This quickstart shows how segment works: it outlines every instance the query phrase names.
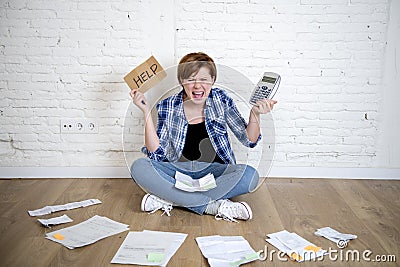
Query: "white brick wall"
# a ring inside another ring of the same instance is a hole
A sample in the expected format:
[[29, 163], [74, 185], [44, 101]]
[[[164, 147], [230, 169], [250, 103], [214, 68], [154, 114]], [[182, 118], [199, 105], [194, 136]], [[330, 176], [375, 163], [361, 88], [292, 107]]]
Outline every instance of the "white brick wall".
[[[281, 91], [275, 96], [279, 102], [273, 115], [276, 129], [276, 145], [275, 166], [338, 167], [387, 167], [384, 162], [377, 165], [378, 138], [381, 124], [382, 82], [390, 4], [383, 0], [332, 0], [328, 1], [312, 0], [269, 1], [237, 0], [233, 1], [213, 0], [191, 1], [187, 0], [151, 1], [61, 1], [16, 0], [2, 2], [0, 8], [0, 166], [126, 166], [121, 141], [126, 112], [132, 112], [130, 132], [137, 137], [131, 142], [129, 160], [138, 157], [143, 135], [141, 114], [134, 107], [128, 111], [130, 101], [127, 88], [122, 79], [125, 74], [153, 53], [165, 67], [173, 66], [186, 52], [203, 51], [214, 57], [217, 63], [235, 68], [255, 83], [264, 71], [269, 70], [282, 74]], [[99, 124], [99, 133], [90, 135], [68, 135], [60, 133], [60, 120], [67, 118], [94, 118]], [[399, 167], [400, 160], [395, 158], [388, 167]], [[249, 92], [238, 92], [245, 95]]]
[[388, 3], [384, 1], [302, 1], [180, 1], [177, 13], [177, 57], [193, 50], [209, 51], [219, 62], [236, 68], [246, 74], [255, 82], [265, 69], [275, 71], [282, 75], [283, 79], [280, 90], [276, 98], [279, 102], [274, 113], [276, 132], [276, 149], [275, 166], [367, 167], [373, 167], [377, 149], [376, 144], [378, 128], [377, 114], [382, 95], [380, 91], [388, 14]]

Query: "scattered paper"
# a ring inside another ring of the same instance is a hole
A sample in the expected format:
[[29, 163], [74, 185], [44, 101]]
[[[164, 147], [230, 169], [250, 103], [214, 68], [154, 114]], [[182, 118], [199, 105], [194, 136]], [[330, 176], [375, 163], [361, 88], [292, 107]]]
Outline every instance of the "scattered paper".
[[169, 261], [179, 248], [186, 238], [187, 234], [167, 232], [151, 231], [146, 230], [141, 232], [129, 232], [127, 236], [110, 263], [125, 264], [149, 265], [156, 266], [166, 266]]
[[30, 216], [40, 216], [50, 214], [54, 212], [62, 211], [65, 210], [69, 210], [77, 208], [84, 207], [101, 203], [101, 201], [97, 199], [91, 199], [87, 200], [84, 200], [84, 201], [68, 203], [63, 205], [61, 205], [47, 206], [37, 210], [29, 211], [28, 212]]
[[207, 191], [211, 189], [216, 187], [216, 184], [215, 179], [213, 174], [211, 173], [208, 174], [199, 179], [193, 179], [189, 176], [184, 174], [177, 171], [176, 170], [175, 178], [176, 180], [175, 187], [181, 190], [189, 192], [202, 191]]
[[246, 239], [241, 236], [224, 236], [214, 235], [216, 236], [197, 237], [196, 241], [204, 257], [207, 258], [209, 263], [211, 267], [227, 267], [238, 266], [259, 259], [258, 253], [254, 251]]
[[129, 225], [123, 224], [112, 220], [106, 217], [95, 215], [95, 216], [83, 222], [76, 225], [55, 231], [46, 234], [46, 238], [61, 244], [65, 246], [70, 249], [85, 246], [107, 237], [129, 230]]
[[38, 219], [39, 222], [44, 226], [50, 228], [50, 225], [56, 225], [66, 223], [74, 221], [66, 215], [63, 215], [61, 216], [48, 219]]
[[318, 257], [322, 257], [325, 255], [326, 251], [301, 237], [295, 233], [291, 233], [285, 230], [279, 232], [268, 234], [269, 239], [266, 239], [267, 242], [274, 246], [281, 251], [285, 253], [292, 259], [300, 262], [313, 259]]
[[329, 227], [324, 227], [326, 228], [321, 228], [316, 231], [315, 235], [324, 237], [331, 241], [335, 242], [339, 248], [343, 248], [347, 246], [347, 244], [350, 240], [358, 238], [356, 237], [358, 236], [351, 234], [344, 234], [337, 231]]

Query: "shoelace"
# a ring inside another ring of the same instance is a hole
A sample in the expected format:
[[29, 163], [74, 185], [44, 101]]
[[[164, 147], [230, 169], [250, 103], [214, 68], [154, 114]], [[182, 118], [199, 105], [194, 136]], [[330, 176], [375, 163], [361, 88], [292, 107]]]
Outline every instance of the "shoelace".
[[[223, 212], [228, 209], [229, 209], [229, 207], [227, 208], [223, 203], [219, 209], [217, 214], [215, 215], [215, 219], [218, 220], [225, 220], [227, 221], [239, 223], [238, 221], [228, 214], [226, 213], [228, 212]], [[234, 209], [231, 205], [230, 209]], [[225, 206], [222, 206], [223, 205]]]
[[162, 206], [158, 207], [159, 208], [152, 210], [154, 211], [148, 212], [151, 214], [161, 209], [161, 210], [165, 211], [160, 215], [163, 216], [166, 212], [167, 216], [171, 216], [170, 212], [172, 209], [173, 208], [172, 205], [164, 204]]

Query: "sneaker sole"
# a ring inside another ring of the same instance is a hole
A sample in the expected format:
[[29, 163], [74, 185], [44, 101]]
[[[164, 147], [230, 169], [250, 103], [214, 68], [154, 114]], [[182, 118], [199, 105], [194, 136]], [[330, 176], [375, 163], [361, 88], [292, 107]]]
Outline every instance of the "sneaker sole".
[[249, 217], [248, 219], [243, 219], [246, 220], [251, 220], [252, 218], [252, 211], [250, 207], [247, 203], [243, 202], [238, 202], [245, 206], [246, 210], [248, 211]]

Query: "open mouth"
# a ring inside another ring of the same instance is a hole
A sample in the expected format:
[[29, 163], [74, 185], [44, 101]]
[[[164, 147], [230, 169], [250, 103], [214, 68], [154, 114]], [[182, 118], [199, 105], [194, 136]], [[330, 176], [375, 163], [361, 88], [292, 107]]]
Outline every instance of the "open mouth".
[[192, 95], [194, 99], [200, 99], [204, 97], [204, 92], [192, 92]]

